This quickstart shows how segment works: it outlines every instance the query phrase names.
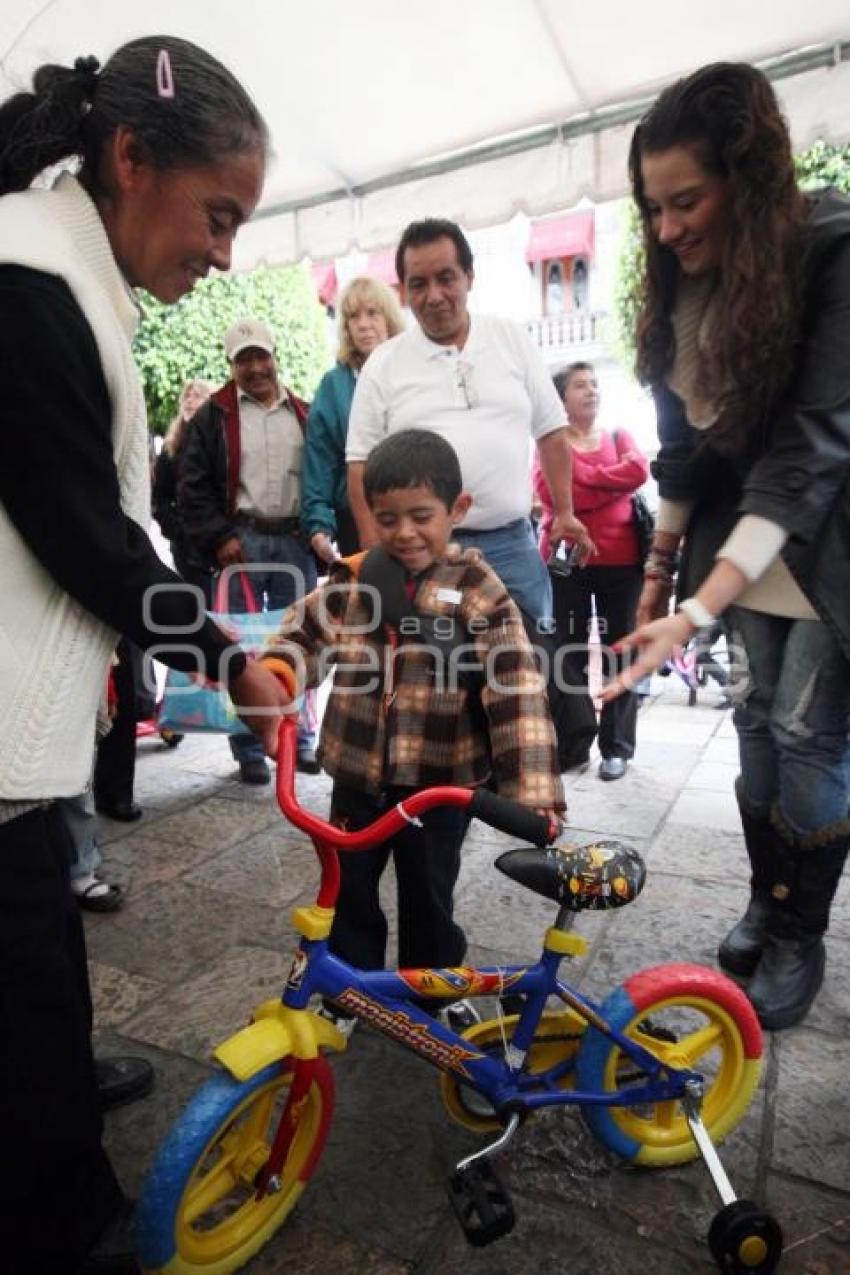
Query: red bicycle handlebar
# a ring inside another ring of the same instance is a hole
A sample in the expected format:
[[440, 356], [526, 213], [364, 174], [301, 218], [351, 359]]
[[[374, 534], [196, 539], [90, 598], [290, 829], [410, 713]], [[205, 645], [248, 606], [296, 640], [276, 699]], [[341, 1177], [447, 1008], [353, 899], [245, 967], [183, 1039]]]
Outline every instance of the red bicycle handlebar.
[[439, 806], [452, 806], [466, 809], [492, 826], [544, 847], [555, 839], [558, 829], [557, 823], [522, 806], [483, 789], [469, 789], [457, 786], [435, 786], [413, 794], [361, 830], [351, 832], [343, 830], [307, 811], [298, 803], [294, 788], [297, 724], [295, 717], [287, 716], [281, 722], [278, 745], [276, 795], [282, 811], [289, 821], [311, 837], [320, 860], [322, 872], [321, 885], [317, 901], [320, 906], [333, 907], [337, 901], [340, 878], [337, 850], [354, 851], [370, 848], [383, 842], [428, 811]]
[[476, 791], [456, 786], [443, 786], [433, 787], [414, 794], [381, 816], [367, 827], [355, 832], [347, 832], [305, 810], [298, 802], [294, 789], [296, 754], [296, 720], [291, 717], [284, 717], [280, 728], [277, 766], [277, 799], [288, 820], [315, 840], [339, 850], [355, 851], [372, 847], [381, 843], [425, 812], [438, 806], [470, 807]]

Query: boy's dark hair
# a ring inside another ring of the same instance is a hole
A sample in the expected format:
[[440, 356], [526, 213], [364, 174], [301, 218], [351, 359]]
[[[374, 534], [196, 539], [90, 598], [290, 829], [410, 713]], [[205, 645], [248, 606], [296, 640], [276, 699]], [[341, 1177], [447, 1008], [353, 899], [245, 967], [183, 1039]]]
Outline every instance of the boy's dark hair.
[[431, 244], [441, 238], [449, 238], [455, 245], [458, 263], [463, 272], [469, 275], [473, 269], [473, 256], [471, 248], [460, 226], [447, 219], [428, 218], [410, 223], [403, 232], [396, 251], [395, 262], [396, 273], [400, 283], [404, 284], [404, 255], [407, 247], [417, 247]]
[[581, 371], [589, 371], [595, 375], [595, 368], [591, 363], [584, 361], [575, 361], [552, 375], [552, 380], [559, 398], [563, 402], [568, 387], [573, 375]]
[[453, 447], [441, 436], [431, 431], [419, 429], [407, 429], [391, 435], [383, 440], [370, 452], [365, 464], [363, 483], [366, 501], [371, 506], [376, 495], [417, 486], [426, 486], [450, 510], [463, 489], [460, 465]]

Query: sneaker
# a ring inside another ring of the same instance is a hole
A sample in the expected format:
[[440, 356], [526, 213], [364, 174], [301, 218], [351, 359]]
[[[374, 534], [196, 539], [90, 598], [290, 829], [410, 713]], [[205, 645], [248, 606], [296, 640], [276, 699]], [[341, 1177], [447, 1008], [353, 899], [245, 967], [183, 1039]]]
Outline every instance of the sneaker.
[[304, 747], [297, 750], [296, 767], [299, 772], [309, 774], [318, 774], [322, 771], [316, 756], [314, 749], [310, 747]]
[[318, 1015], [331, 1023], [346, 1039], [350, 1037], [356, 1028], [358, 1020], [353, 1016], [343, 1013], [331, 1003], [322, 1003], [316, 1011]]
[[270, 781], [270, 770], [264, 758], [245, 758], [239, 762], [240, 781], [244, 783], [254, 785], [268, 785]]
[[448, 1027], [457, 1033], [461, 1034], [482, 1021], [481, 1017], [474, 1005], [468, 1000], [462, 999], [444, 1006], [440, 1012], [440, 1016]]

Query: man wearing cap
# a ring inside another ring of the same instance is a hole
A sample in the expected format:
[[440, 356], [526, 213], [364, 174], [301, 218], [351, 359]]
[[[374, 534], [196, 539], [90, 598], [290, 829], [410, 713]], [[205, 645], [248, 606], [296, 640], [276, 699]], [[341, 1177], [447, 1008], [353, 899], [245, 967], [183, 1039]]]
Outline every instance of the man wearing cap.
[[[178, 497], [186, 531], [195, 546], [218, 570], [244, 563], [257, 600], [269, 610], [283, 609], [316, 586], [316, 565], [300, 529], [301, 469], [305, 424], [309, 405], [281, 384], [274, 352], [274, 339], [267, 325], [254, 317], [236, 321], [224, 335], [224, 347], [233, 377], [200, 408], [191, 422], [179, 484]], [[231, 748], [244, 782], [262, 784], [270, 780], [261, 742], [252, 733], [230, 735]], [[300, 770], [317, 773], [313, 731], [302, 723], [299, 728], [298, 761]], [[240, 612], [247, 608], [238, 576], [231, 581], [229, 611]]]

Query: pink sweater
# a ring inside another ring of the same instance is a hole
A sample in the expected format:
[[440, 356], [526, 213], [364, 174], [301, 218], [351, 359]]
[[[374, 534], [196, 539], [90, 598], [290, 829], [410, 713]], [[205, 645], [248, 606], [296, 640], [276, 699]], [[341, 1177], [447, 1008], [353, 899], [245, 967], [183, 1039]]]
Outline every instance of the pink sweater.
[[[628, 432], [618, 428], [615, 437], [604, 432], [597, 450], [585, 452], [572, 448], [574, 512], [585, 525], [598, 551], [587, 565], [598, 566], [625, 566], [639, 564], [639, 548], [632, 515], [631, 496], [648, 478], [648, 464]], [[533, 474], [535, 492], [543, 507], [539, 548], [545, 562], [551, 553], [549, 534], [553, 518], [551, 495], [536, 456]]]

